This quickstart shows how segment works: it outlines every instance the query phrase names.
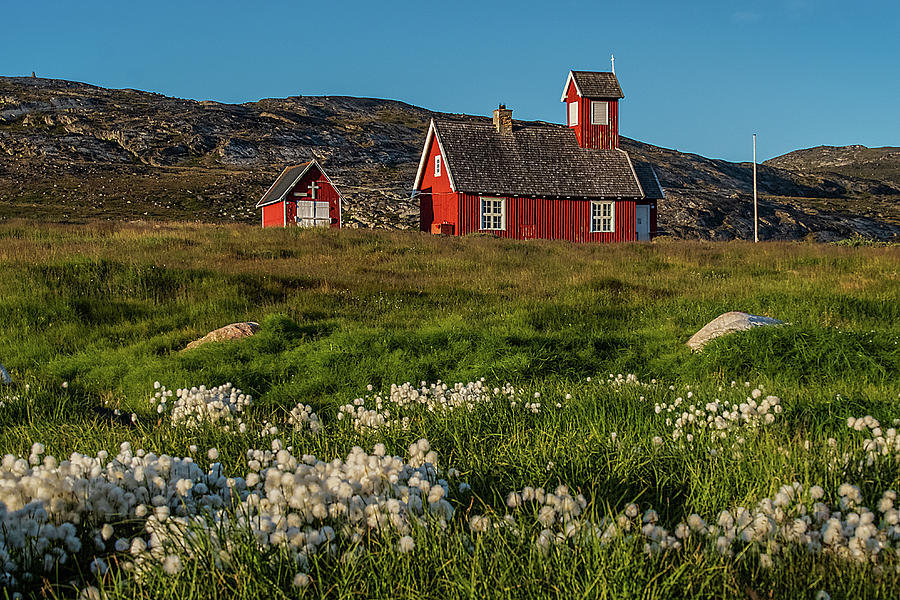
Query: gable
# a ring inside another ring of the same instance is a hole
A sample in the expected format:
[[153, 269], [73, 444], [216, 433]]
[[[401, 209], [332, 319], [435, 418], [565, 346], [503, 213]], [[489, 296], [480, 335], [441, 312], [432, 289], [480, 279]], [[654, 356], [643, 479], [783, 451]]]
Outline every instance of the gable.
[[331, 187], [334, 189], [341, 201], [343, 200], [342, 196], [328, 176], [315, 159], [303, 164], [285, 168], [276, 180], [259, 201], [256, 205], [257, 208], [276, 202], [283, 200], [286, 195], [304, 178], [308, 171], [313, 170], [322, 175]]
[[570, 87], [574, 86], [577, 95], [583, 98], [610, 99], [616, 100], [625, 98], [615, 74], [610, 72], [578, 71], [571, 70], [568, 75], [561, 101], [565, 101], [570, 92]]
[[429, 170], [433, 165], [433, 157], [437, 155], [441, 156], [442, 173], [446, 173], [450, 191], [456, 191], [454, 179], [451, 171], [447, 154], [444, 150], [440, 135], [437, 130], [434, 119], [430, 123], [413, 186], [413, 195], [423, 187], [423, 183]]

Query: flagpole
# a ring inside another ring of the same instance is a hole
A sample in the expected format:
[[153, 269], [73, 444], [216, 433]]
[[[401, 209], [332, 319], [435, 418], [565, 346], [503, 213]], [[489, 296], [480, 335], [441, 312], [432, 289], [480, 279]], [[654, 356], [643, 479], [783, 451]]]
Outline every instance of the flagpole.
[[753, 134], [753, 197], [754, 203], [753, 207], [754, 229], [754, 241], [755, 243], [759, 241], [758, 232], [758, 218], [757, 195], [757, 168], [756, 145], [756, 134]]

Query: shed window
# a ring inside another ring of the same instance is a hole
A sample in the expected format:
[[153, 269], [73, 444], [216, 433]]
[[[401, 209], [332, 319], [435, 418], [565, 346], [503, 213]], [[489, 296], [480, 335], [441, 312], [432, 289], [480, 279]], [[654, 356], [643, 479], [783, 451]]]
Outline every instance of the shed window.
[[591, 101], [591, 123], [594, 125], [609, 125], [608, 102], [604, 101]]
[[574, 126], [578, 124], [578, 102], [571, 102], [568, 106], [568, 122], [569, 126]]
[[591, 203], [591, 232], [615, 232], [615, 203], [611, 202], [605, 202], [595, 201]]
[[441, 157], [442, 156], [439, 155], [435, 156], [434, 165], [434, 176], [436, 177], [440, 177], [441, 175]]
[[332, 223], [329, 215], [330, 207], [329, 202], [323, 201], [298, 201], [296, 221], [300, 226], [309, 227], [328, 227]]
[[501, 231], [506, 229], [505, 198], [495, 198], [481, 197], [481, 230], [492, 230]]

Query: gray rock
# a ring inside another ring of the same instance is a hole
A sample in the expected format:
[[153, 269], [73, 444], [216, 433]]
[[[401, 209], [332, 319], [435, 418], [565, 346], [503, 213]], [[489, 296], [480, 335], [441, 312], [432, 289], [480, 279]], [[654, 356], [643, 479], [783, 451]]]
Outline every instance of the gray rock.
[[757, 327], [783, 324], [784, 322], [773, 318], [748, 314], [743, 312], [733, 311], [723, 314], [711, 321], [688, 340], [687, 345], [694, 351], [699, 351], [712, 339], [731, 333], [750, 329]]
[[0, 384], [11, 384], [12, 380], [10, 376], [2, 364], [0, 364]]

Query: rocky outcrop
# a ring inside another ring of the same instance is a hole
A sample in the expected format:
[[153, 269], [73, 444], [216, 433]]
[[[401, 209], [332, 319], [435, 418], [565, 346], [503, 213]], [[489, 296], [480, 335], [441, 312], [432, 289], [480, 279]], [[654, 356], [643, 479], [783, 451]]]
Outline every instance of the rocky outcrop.
[[762, 326], [780, 325], [785, 322], [773, 318], [748, 314], [743, 312], [734, 311], [723, 314], [711, 321], [696, 333], [687, 341], [687, 345], [694, 351], [701, 351], [706, 344], [713, 339], [732, 333]]
[[[895, 187], [889, 182], [850, 177], [834, 173], [815, 177], [772, 166], [760, 165], [758, 169], [759, 202], [759, 231], [761, 240], [811, 239], [829, 241], [861, 235], [872, 239], [900, 241], [900, 186]], [[752, 163], [731, 163], [658, 147], [623, 138], [621, 146], [634, 157], [653, 163], [667, 198], [659, 202], [659, 228], [665, 234], [680, 238], [714, 240], [753, 239], [753, 206]]]
[[[409, 197], [429, 119], [437, 113], [396, 101], [366, 98], [294, 96], [235, 105], [175, 98], [134, 90], [112, 90], [64, 80], [0, 77], [0, 218], [24, 217], [55, 221], [148, 219], [259, 222], [254, 205], [284, 166], [318, 158], [345, 197], [344, 222], [349, 227], [418, 228], [418, 202]], [[759, 168], [761, 239], [838, 239], [858, 235], [896, 242], [900, 233], [900, 183], [849, 171], [829, 172], [805, 168], [803, 156], [784, 161], [773, 160]], [[752, 237], [752, 198], [751, 165], [704, 158], [623, 138], [621, 145], [636, 159], [653, 163], [668, 197], [658, 204], [661, 232], [675, 237], [718, 240]]]
[[244, 322], [231, 324], [215, 330], [211, 332], [199, 339], [191, 342], [186, 346], [184, 350], [190, 350], [207, 343], [240, 339], [254, 335], [260, 329], [260, 325], [255, 322]]

